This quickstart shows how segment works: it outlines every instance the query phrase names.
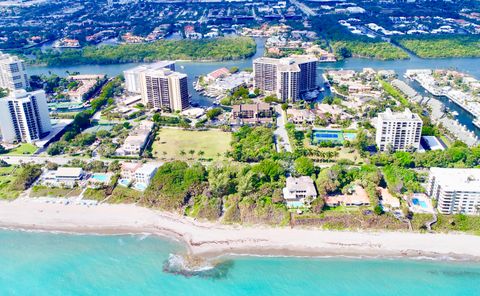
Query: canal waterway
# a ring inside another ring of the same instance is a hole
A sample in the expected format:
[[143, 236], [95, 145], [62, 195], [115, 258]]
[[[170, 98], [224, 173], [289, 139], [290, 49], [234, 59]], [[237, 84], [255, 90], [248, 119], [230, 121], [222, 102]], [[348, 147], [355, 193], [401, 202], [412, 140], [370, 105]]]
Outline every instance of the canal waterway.
[[[413, 56], [407, 60], [401, 60], [385, 61], [369, 59], [351, 58], [342, 61], [330, 63], [319, 63], [317, 68], [318, 74], [318, 84], [323, 83], [322, 74], [325, 69], [344, 69], [361, 70], [364, 68], [372, 68], [376, 70], [393, 70], [398, 74], [399, 78], [404, 80], [403, 75], [407, 69], [453, 69], [470, 74], [480, 80], [480, 58], [474, 58], [423, 59]], [[203, 106], [207, 106], [211, 105], [213, 99], [201, 95], [193, 90], [193, 83], [199, 75], [205, 74], [222, 67], [230, 68], [235, 66], [241, 69], [252, 68], [253, 59], [263, 56], [265, 39], [256, 38], [257, 50], [255, 55], [246, 59], [231, 61], [209, 62], [176, 62], [177, 71], [188, 74], [189, 84], [189, 90], [192, 97], [192, 102]], [[79, 72], [82, 74], [88, 74], [101, 73], [110, 76], [115, 76], [120, 74], [125, 70], [141, 64], [139, 63], [127, 63], [125, 64], [92, 65], [56, 66], [52, 67], [46, 66], [28, 67], [27, 71], [29, 75], [51, 74], [54, 73], [61, 76], [66, 74], [67, 71], [72, 72]], [[476, 128], [472, 123], [473, 116], [446, 98], [445, 97], [436, 98], [443, 102], [450, 110], [458, 113], [457, 119], [469, 129], [476, 132], [480, 137], [480, 129]], [[422, 96], [427, 96], [423, 89], [415, 85], [408, 81]]]

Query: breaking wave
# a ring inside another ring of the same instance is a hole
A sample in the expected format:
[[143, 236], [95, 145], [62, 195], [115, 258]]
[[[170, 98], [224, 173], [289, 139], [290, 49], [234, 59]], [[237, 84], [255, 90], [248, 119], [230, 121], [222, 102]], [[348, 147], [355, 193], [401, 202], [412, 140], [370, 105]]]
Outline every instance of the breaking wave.
[[200, 257], [188, 256], [184, 256], [177, 254], [170, 254], [168, 259], [164, 262], [163, 269], [164, 272], [180, 275], [188, 277], [196, 276], [204, 278], [208, 278], [219, 279], [225, 278], [228, 274], [229, 270], [233, 267], [233, 261], [231, 260], [217, 261], [219, 260], [208, 260]]

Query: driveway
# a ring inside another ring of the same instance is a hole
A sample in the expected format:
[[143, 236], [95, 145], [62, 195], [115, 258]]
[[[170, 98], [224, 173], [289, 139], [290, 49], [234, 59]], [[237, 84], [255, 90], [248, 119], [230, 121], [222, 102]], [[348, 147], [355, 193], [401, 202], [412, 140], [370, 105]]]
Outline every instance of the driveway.
[[287, 152], [292, 152], [292, 150], [287, 132], [285, 128], [285, 123], [286, 123], [284, 111], [281, 109], [281, 105], [276, 105], [275, 108], [277, 114], [276, 129], [274, 132], [275, 137], [275, 141], [277, 152], [280, 152], [282, 145]]

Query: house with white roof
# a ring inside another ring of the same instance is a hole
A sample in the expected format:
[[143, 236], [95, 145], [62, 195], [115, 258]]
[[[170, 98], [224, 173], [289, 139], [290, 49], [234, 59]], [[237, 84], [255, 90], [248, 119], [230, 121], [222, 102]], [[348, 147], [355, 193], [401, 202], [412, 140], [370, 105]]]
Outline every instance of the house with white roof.
[[58, 167], [55, 173], [55, 180], [58, 182], [72, 182], [76, 181], [81, 180], [84, 174], [84, 172], [82, 168], [76, 167]]
[[287, 203], [287, 207], [292, 208], [297, 208], [301, 207], [317, 198], [317, 192], [314, 184], [312, 179], [308, 176], [302, 176], [297, 178], [293, 177], [288, 177], [286, 181], [286, 186], [283, 190], [283, 196]]
[[69, 188], [73, 187], [84, 179], [85, 174], [82, 168], [74, 167], [58, 167], [57, 170], [53, 170], [47, 171], [39, 178], [39, 183], [46, 186], [59, 187], [69, 187]]
[[125, 140], [123, 144], [116, 151], [116, 155], [121, 156], [139, 156], [147, 144], [150, 135], [153, 127], [154, 123], [150, 121], [142, 121], [139, 125], [134, 128], [130, 134]]
[[135, 171], [135, 174], [134, 179], [136, 183], [141, 183], [147, 185], [151, 182], [150, 181], [154, 176], [158, 168], [158, 164], [152, 163], [148, 163], [143, 165]]

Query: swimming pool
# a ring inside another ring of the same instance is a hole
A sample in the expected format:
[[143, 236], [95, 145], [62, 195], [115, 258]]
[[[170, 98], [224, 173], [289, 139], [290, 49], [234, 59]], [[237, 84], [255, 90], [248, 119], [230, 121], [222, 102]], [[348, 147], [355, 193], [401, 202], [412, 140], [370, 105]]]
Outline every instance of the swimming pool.
[[119, 182], [119, 185], [126, 187], [128, 187], [130, 185], [131, 181], [128, 179], [119, 179], [118, 184]]
[[141, 191], [145, 191], [146, 187], [147, 189], [147, 184], [143, 183], [135, 183], [133, 186], [134, 189]]
[[101, 173], [94, 173], [90, 178], [97, 182], [101, 182], [103, 183], [108, 182], [110, 178], [109, 175]]
[[356, 138], [356, 134], [354, 133], [343, 133], [343, 136], [345, 140], [349, 140], [350, 141], [355, 139]]
[[417, 206], [419, 205], [420, 206], [425, 209], [428, 208], [427, 203], [424, 201], [420, 200], [416, 198], [413, 198], [412, 201], [413, 204]]
[[301, 208], [305, 206], [306, 205], [302, 202], [298, 201], [287, 201], [287, 207], [292, 208]]

